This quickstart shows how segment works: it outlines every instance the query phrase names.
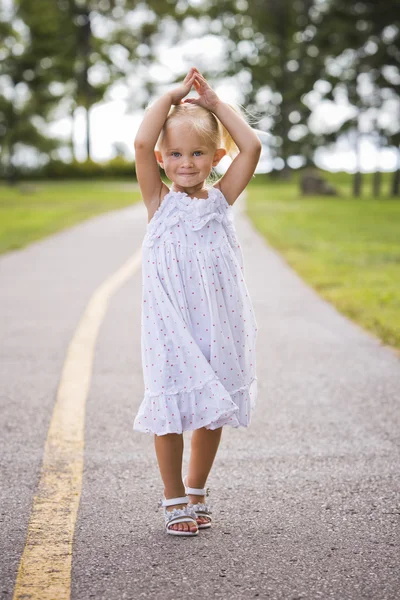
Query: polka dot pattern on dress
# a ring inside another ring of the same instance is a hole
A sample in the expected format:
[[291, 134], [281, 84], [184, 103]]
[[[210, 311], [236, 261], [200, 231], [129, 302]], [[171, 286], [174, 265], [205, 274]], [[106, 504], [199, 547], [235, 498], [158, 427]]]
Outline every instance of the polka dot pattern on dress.
[[258, 328], [252, 304], [245, 280], [242, 250], [237, 239], [231, 207], [218, 189], [211, 188], [207, 199], [192, 198], [181, 192], [168, 192], [148, 225], [142, 247], [142, 293], [141, 344], [144, 385], [144, 396], [134, 421], [133, 429], [160, 435], [205, 427], [213, 429], [229, 424], [233, 427], [248, 426], [257, 399], [257, 387], [255, 347]]

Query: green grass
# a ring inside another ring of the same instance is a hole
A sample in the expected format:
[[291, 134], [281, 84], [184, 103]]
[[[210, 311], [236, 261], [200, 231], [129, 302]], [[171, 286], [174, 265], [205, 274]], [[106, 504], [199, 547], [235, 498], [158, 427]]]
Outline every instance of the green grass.
[[[359, 199], [351, 198], [351, 177], [336, 177], [330, 173], [328, 179], [337, 186], [342, 194], [341, 198], [327, 197], [301, 197], [297, 182], [267, 183], [267, 178], [259, 177], [249, 186], [247, 199], [248, 213], [254, 224], [272, 246], [276, 248], [305, 281], [312, 285], [323, 297], [334, 305], [343, 313], [380, 338], [385, 343], [400, 349], [400, 199], [383, 198], [375, 200], [366, 194]], [[389, 188], [389, 174], [384, 179], [384, 191]]]
[[140, 200], [140, 195], [135, 184], [131, 182], [111, 181], [80, 182], [21, 184], [16, 187], [9, 187], [5, 185], [0, 185], [0, 254], [15, 249], [21, 248], [34, 241], [64, 229], [98, 214], [128, 206]]

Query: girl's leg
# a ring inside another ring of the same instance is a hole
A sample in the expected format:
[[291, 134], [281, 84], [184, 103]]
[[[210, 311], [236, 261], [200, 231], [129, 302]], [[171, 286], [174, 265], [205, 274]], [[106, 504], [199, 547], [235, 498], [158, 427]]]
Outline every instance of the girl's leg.
[[[167, 434], [162, 436], [154, 435], [155, 450], [161, 475], [164, 485], [164, 495], [166, 499], [185, 496], [185, 489], [182, 480], [182, 468], [183, 446], [183, 434]], [[185, 522], [172, 525], [171, 528], [182, 531], [188, 530], [192, 531], [196, 531], [197, 527], [194, 523]], [[175, 508], [184, 508], [184, 503], [167, 507], [167, 511]]]
[[[204, 427], [193, 431], [191, 443], [191, 452], [187, 480], [188, 487], [200, 488], [204, 488], [214, 460], [219, 446], [223, 427], [213, 430], [211, 430]], [[191, 503], [205, 502], [205, 496], [200, 496], [190, 495]], [[198, 519], [204, 523], [208, 521], [207, 517], [202, 517]]]

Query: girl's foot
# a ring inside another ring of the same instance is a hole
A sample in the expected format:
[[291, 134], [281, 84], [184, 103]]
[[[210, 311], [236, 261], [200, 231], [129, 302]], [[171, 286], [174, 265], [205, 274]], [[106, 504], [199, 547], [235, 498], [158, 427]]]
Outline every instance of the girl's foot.
[[[204, 503], [206, 502], [205, 498], [207, 498], [203, 495], [196, 495], [188, 494], [191, 504]], [[197, 516], [196, 519], [198, 525], [199, 525], [211, 522], [211, 518], [204, 516]]]
[[[193, 522], [183, 522], [179, 523], [172, 524], [172, 525], [168, 528], [180, 531], [189, 531], [193, 533], [195, 533], [198, 529], [195, 523]], [[167, 507], [166, 506], [166, 510], [171, 511], [175, 509], [176, 508], [183, 508], [188, 505], [184, 504], [176, 504], [178, 505], [174, 505]]]

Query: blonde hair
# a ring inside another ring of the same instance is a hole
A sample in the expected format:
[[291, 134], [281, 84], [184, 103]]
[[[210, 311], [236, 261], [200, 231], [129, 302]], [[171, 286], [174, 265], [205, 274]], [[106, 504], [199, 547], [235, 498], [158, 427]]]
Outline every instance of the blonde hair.
[[[180, 119], [191, 123], [194, 131], [208, 140], [211, 146], [216, 149], [220, 148], [224, 148], [228, 156], [233, 159], [239, 152], [239, 150], [231, 136], [227, 130], [213, 112], [196, 104], [186, 103], [172, 106], [165, 121], [156, 145], [158, 149], [162, 148], [166, 132], [170, 123]], [[233, 110], [240, 113], [238, 109], [232, 105], [230, 105]]]

